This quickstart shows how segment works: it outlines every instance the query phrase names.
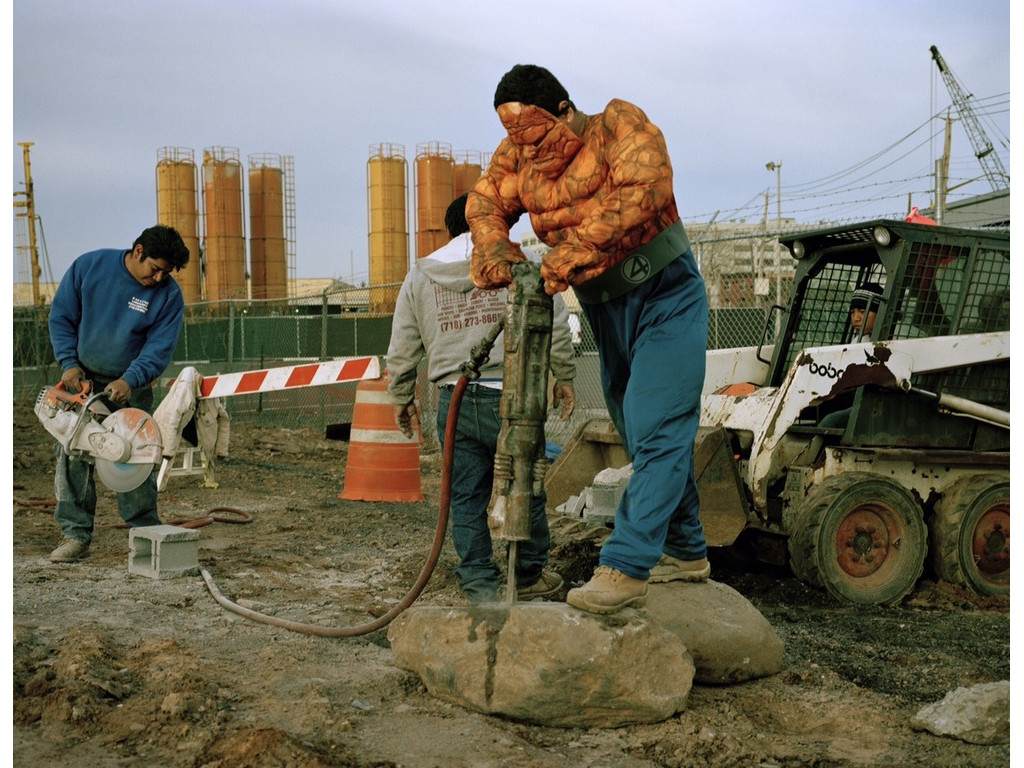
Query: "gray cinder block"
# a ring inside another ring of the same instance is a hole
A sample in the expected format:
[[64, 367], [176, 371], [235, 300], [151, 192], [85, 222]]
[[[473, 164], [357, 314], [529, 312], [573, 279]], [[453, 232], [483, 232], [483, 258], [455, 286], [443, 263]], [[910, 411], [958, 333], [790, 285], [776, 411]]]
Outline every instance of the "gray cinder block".
[[129, 556], [128, 569], [130, 574], [136, 574], [159, 579], [198, 574], [198, 553], [199, 531], [178, 526], [160, 525], [132, 528], [129, 532]]

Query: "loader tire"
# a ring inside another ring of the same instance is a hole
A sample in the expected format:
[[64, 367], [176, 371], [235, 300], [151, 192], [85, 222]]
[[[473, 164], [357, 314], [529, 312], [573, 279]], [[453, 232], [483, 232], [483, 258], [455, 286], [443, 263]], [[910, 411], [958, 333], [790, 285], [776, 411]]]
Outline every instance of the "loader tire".
[[980, 595], [1010, 595], [1010, 483], [1008, 475], [980, 474], [962, 478], [946, 491], [936, 504], [932, 530], [932, 564], [938, 578], [967, 587]]
[[810, 491], [804, 501], [789, 541], [790, 564], [795, 575], [804, 582], [823, 588], [840, 600], [857, 604], [894, 604], [909, 593], [922, 575], [927, 548], [927, 532], [920, 505], [908, 491], [889, 479], [868, 473], [852, 472], [827, 478]]

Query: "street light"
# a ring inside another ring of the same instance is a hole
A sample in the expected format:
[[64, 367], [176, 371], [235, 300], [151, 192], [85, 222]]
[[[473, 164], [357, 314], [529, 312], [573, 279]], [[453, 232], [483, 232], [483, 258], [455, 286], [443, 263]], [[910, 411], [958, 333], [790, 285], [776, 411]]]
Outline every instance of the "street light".
[[777, 225], [778, 231], [776, 235], [774, 246], [774, 255], [776, 275], [776, 304], [781, 305], [781, 261], [778, 236], [781, 234], [781, 175], [782, 161], [769, 161], [765, 166], [768, 171], [776, 173], [777, 187]]

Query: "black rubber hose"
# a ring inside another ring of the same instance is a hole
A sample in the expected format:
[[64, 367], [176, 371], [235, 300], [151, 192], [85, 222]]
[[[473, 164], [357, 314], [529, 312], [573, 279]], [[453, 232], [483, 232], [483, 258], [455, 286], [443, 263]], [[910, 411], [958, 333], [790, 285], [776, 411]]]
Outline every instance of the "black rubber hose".
[[347, 627], [328, 627], [292, 621], [268, 615], [239, 606], [224, 596], [215, 585], [209, 572], [203, 568], [199, 570], [212, 596], [223, 607], [232, 612], [255, 621], [280, 627], [298, 632], [326, 637], [350, 637], [368, 634], [384, 627], [411, 605], [420, 595], [430, 579], [440, 555], [446, 533], [450, 512], [450, 493], [456, 426], [462, 398], [470, 379], [465, 373], [459, 379], [454, 388], [446, 421], [438, 522], [428, 557], [413, 587], [398, 604], [373, 622]]

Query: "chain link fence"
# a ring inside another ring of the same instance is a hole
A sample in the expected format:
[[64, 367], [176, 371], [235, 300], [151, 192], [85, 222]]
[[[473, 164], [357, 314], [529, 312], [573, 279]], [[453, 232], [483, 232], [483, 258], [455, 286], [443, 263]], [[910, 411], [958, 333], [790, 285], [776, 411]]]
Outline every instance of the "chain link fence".
[[[386, 356], [391, 332], [393, 303], [400, 284], [390, 284], [371, 288], [336, 288], [314, 295], [284, 300], [255, 300], [200, 303], [187, 306], [185, 322], [171, 365], [156, 384], [156, 404], [162, 399], [170, 382], [187, 365], [206, 376], [296, 365], [352, 356]], [[340, 384], [227, 397], [224, 404], [233, 421], [309, 429], [329, 435], [346, 433], [354, 406], [356, 384]], [[709, 348], [725, 348], [773, 342], [772, 329], [765, 326], [773, 302], [755, 293], [755, 278], [732, 274], [724, 282], [720, 274], [711, 271], [708, 289], [712, 308], [709, 319]], [[61, 370], [54, 360], [47, 327], [48, 307], [15, 307], [13, 331], [14, 403], [31, 405], [41, 390], [59, 381]], [[562, 422], [556, 413], [547, 421], [547, 441], [560, 446], [587, 419], [605, 414], [596, 344], [585, 317], [577, 311], [573, 296], [567, 296], [567, 305], [580, 319], [581, 336], [576, 351], [576, 412], [569, 422]], [[419, 392], [425, 449], [437, 448], [435, 427], [436, 393], [421, 370]]]

